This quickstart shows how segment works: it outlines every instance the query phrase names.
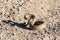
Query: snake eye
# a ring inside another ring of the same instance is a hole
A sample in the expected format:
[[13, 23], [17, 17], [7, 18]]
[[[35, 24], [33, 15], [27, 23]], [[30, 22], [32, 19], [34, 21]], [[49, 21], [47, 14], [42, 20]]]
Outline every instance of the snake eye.
[[40, 25], [44, 23], [43, 21], [36, 21], [34, 24], [35, 26]]
[[31, 15], [31, 19], [34, 19], [36, 17], [33, 15]]
[[24, 15], [24, 19], [28, 19], [25, 17]]

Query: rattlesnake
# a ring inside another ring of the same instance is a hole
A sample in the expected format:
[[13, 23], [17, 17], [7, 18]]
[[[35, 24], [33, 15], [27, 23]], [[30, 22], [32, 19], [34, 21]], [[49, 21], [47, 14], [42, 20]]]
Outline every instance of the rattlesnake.
[[29, 14], [25, 14], [24, 17], [25, 20], [29, 20], [28, 21], [26, 25], [25, 23], [26, 27], [29, 26], [28, 28], [36, 30], [38, 30], [46, 28], [46, 23], [43, 22], [45, 21], [40, 21], [35, 18], [35, 15], [28, 13]]

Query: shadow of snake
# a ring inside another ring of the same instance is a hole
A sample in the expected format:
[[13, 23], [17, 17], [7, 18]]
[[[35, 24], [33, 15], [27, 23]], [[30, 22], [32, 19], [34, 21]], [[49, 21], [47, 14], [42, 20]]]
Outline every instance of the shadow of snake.
[[26, 26], [24, 21], [24, 23], [19, 23], [9, 20], [3, 20], [1, 21], [7, 24], [10, 24], [10, 26], [15, 26], [25, 29], [31, 30], [31, 29], [26, 27], [27, 25]]

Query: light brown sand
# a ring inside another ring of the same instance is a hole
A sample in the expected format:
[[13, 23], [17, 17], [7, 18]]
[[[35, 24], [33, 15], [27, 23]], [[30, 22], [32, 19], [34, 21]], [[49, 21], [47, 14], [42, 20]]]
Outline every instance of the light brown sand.
[[[60, 0], [0, 0], [0, 40], [60, 40]], [[28, 22], [24, 19], [24, 14], [27, 14], [25, 13], [30, 13], [35, 15], [36, 17], [36, 19], [41, 20], [42, 20], [48, 24], [46, 24], [47, 28], [44, 29], [39, 31], [35, 30], [31, 30], [23, 28], [25, 26], [21, 27], [22, 25], [20, 23]], [[12, 22], [5, 23], [7, 22], [2, 22], [2, 20], [9, 20]]]

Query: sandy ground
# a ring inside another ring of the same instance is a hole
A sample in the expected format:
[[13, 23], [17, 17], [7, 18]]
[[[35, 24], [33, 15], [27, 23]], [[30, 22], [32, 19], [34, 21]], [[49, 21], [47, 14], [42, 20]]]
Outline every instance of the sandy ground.
[[[60, 0], [0, 0], [0, 40], [60, 40]], [[43, 20], [46, 24], [46, 28], [42, 30], [36, 31], [38, 30], [32, 30], [26, 29], [22, 23], [23, 23], [27, 20], [24, 19], [24, 14], [25, 14], [28, 13], [32, 14], [36, 16], [36, 19], [41, 20]], [[4, 20], [6, 21], [3, 21]]]

